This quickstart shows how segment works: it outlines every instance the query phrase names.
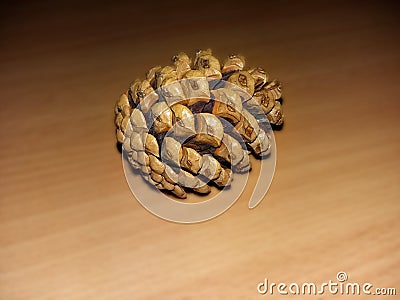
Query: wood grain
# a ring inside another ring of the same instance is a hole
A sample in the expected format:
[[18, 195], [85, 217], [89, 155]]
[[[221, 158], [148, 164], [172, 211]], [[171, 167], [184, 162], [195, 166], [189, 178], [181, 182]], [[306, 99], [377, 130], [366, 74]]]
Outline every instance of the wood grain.
[[[335, 279], [337, 271], [346, 271], [351, 282], [371, 282], [377, 287], [400, 287], [400, 208], [399, 169], [400, 165], [399, 102], [400, 49], [398, 8], [394, 2], [288, 1], [260, 4], [250, 1], [237, 5], [231, 2], [207, 3], [170, 2], [163, 4], [152, 2], [137, 4], [118, 1], [83, 3], [69, 2], [2, 3], [0, 26], [0, 145], [0, 299], [258, 299], [257, 284], [266, 277], [275, 282], [322, 282]], [[178, 51], [193, 53], [195, 49], [210, 47], [221, 58], [232, 52], [244, 53], [250, 65], [261, 65], [284, 83], [285, 128], [275, 135], [278, 153], [277, 168], [271, 188], [261, 205], [253, 210], [247, 210], [248, 189], [230, 210], [216, 219], [196, 225], [180, 225], [164, 221], [150, 214], [133, 198], [124, 179], [120, 156], [114, 145], [113, 104], [122, 90], [154, 64], [168, 64], [170, 57]], [[315, 299], [332, 299], [331, 295], [324, 294]]]

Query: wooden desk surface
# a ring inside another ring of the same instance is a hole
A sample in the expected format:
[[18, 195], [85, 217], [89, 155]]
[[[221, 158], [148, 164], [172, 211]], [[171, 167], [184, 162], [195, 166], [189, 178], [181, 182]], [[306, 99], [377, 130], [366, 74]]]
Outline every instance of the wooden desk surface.
[[[266, 277], [272, 281], [285, 283], [311, 281], [319, 283], [335, 279], [338, 271], [345, 271], [352, 282], [371, 282], [376, 287], [395, 287], [400, 294], [400, 211], [399, 166], [400, 53], [398, 8], [392, 2], [304, 1], [273, 2], [263, 6], [247, 1], [239, 5], [225, 1], [218, 4], [195, 2], [158, 4], [154, 1], [127, 4], [119, 1], [81, 4], [77, 1], [55, 4], [48, 2], [2, 4], [0, 27], [0, 287], [0, 300], [56, 299], [258, 299], [257, 284]], [[265, 200], [254, 210], [247, 210], [248, 190], [228, 212], [211, 221], [195, 225], [180, 225], [164, 221], [146, 212], [133, 197], [125, 182], [119, 154], [114, 146], [113, 102], [134, 78], [141, 77], [150, 66], [168, 63], [171, 56], [178, 51], [193, 53], [195, 49], [211, 47], [220, 59], [232, 52], [244, 53], [251, 65], [261, 65], [284, 83], [286, 124], [284, 130], [276, 133], [278, 156], [276, 174]], [[342, 298], [325, 294], [314, 299]]]

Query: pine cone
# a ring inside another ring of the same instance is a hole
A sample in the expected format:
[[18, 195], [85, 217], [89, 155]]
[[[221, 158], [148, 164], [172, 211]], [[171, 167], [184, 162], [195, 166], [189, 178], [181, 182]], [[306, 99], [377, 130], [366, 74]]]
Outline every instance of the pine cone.
[[245, 69], [245, 59], [240, 55], [230, 55], [222, 65], [212, 54], [211, 49], [196, 52], [194, 62], [184, 53], [180, 53], [172, 58], [173, 66], [151, 68], [143, 81], [136, 79], [126, 93], [122, 94], [115, 107], [115, 120], [117, 141], [128, 155], [128, 159], [133, 168], [140, 170], [144, 179], [159, 189], [168, 191], [180, 198], [186, 198], [188, 190], [203, 194], [209, 193], [212, 185], [219, 187], [229, 186], [233, 178], [232, 172], [248, 172], [251, 168], [249, 157], [250, 153], [260, 158], [266, 157], [270, 150], [270, 139], [263, 124], [268, 120], [271, 125], [282, 126], [284, 120], [281, 104], [281, 83], [275, 80], [270, 81], [265, 71], [260, 68]]

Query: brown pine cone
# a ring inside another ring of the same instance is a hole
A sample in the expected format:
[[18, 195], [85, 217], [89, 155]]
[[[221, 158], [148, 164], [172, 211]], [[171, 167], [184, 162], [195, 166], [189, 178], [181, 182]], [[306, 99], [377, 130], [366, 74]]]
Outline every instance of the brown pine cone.
[[203, 194], [209, 193], [212, 185], [219, 187], [229, 186], [233, 178], [232, 172], [247, 172], [251, 170], [249, 157], [250, 153], [261, 158], [266, 158], [270, 150], [270, 139], [268, 135], [268, 122], [273, 125], [282, 125], [284, 119], [281, 102], [281, 83], [276, 80], [269, 81], [269, 75], [261, 68], [245, 69], [245, 58], [239, 55], [230, 55], [221, 66], [218, 59], [212, 55], [212, 51], [208, 49], [197, 52], [193, 62], [187, 54], [179, 53], [172, 58], [173, 65], [164, 67], [158, 66], [149, 70], [145, 79], [134, 81], [126, 93], [121, 95], [115, 106], [115, 118], [117, 142], [122, 145], [133, 168], [140, 170], [144, 179], [159, 189], [168, 191], [180, 198], [186, 198], [188, 190]]

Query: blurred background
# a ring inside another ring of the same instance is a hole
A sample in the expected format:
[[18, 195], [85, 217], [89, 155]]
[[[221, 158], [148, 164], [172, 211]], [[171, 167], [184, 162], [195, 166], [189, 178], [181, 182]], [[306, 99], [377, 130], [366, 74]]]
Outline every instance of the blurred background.
[[[400, 73], [399, 6], [396, 1], [224, 1], [214, 2], [168, 1], [164, 3], [116, 1], [1, 1], [0, 13], [0, 299], [258, 299], [257, 284], [266, 277], [275, 282], [324, 282], [335, 279], [338, 271], [346, 271], [351, 282], [371, 282], [377, 287], [400, 287], [399, 126], [399, 77]], [[169, 64], [172, 56], [182, 50], [193, 56], [197, 49], [212, 48], [215, 55], [222, 60], [231, 53], [244, 54], [249, 66], [261, 66], [283, 83], [285, 123], [283, 130], [276, 132], [277, 162], [275, 177], [264, 201], [254, 210], [247, 209], [248, 189], [230, 210], [214, 220], [195, 225], [180, 225], [161, 220], [144, 210], [132, 195], [125, 181], [120, 155], [115, 146], [113, 115], [114, 103], [134, 79], [142, 77], [151, 66]], [[331, 295], [322, 295], [317, 299], [331, 299]]]

